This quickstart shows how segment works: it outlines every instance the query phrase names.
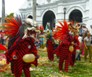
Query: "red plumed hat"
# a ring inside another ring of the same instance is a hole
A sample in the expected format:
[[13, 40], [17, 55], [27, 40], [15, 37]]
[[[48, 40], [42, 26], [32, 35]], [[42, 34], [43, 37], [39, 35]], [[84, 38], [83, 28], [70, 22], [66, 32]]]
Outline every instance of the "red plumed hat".
[[13, 37], [14, 36], [18, 33], [20, 26], [22, 26], [22, 23], [20, 18], [6, 18], [6, 23], [3, 24], [3, 28], [4, 32], [7, 36]]
[[1, 44], [0, 45], [0, 50], [7, 50], [6, 47]]
[[61, 29], [54, 34], [54, 38], [60, 40], [66, 39], [65, 38], [69, 32], [68, 25], [66, 21], [63, 22], [65, 23], [59, 22], [61, 26]]

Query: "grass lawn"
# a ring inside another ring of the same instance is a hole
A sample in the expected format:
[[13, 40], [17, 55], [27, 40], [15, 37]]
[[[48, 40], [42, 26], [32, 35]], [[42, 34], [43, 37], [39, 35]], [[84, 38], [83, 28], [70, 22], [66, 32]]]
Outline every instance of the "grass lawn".
[[[33, 71], [32, 69], [31, 73], [31, 77], [92, 77], [92, 63], [86, 62], [83, 61], [85, 60], [79, 61], [77, 61], [75, 66], [74, 67], [70, 67], [71, 71], [72, 72], [67, 73], [63, 72], [65, 73], [60, 73], [58, 69], [58, 60], [55, 56], [55, 61], [54, 62], [50, 62], [47, 57], [47, 53], [43, 51], [39, 51], [40, 58], [39, 59], [39, 63], [38, 67], [36, 67], [32, 66]], [[2, 73], [1, 71], [0, 76], [1, 77], [14, 77], [12, 76], [11, 75], [9, 72], [6, 72]], [[23, 74], [22, 77], [25, 77]]]

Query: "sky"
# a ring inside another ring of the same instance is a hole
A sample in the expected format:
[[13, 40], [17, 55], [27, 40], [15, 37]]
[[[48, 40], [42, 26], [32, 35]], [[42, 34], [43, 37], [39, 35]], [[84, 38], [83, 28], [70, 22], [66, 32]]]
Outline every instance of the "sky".
[[[18, 10], [22, 7], [26, 0], [5, 0], [5, 8], [6, 14], [9, 14], [13, 12], [15, 13], [19, 11]], [[2, 0], [0, 0], [0, 18], [2, 15]]]

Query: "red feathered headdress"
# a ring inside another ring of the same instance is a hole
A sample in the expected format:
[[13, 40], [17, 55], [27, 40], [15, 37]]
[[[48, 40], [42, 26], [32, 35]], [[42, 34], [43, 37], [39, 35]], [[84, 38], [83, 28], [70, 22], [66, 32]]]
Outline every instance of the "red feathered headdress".
[[0, 50], [5, 50], [3, 51], [7, 50], [6, 47], [1, 44], [0, 45]]
[[66, 38], [68, 33], [69, 33], [68, 25], [66, 21], [64, 21], [64, 24], [61, 22], [58, 23], [61, 25], [61, 29], [54, 34], [54, 38], [60, 40], [62, 40]]
[[7, 18], [6, 21], [7, 22], [3, 24], [3, 28], [4, 32], [2, 33], [4, 33], [8, 36], [12, 37], [16, 35], [17, 34], [19, 29], [22, 24], [21, 19], [19, 18], [10, 18], [12, 19]]

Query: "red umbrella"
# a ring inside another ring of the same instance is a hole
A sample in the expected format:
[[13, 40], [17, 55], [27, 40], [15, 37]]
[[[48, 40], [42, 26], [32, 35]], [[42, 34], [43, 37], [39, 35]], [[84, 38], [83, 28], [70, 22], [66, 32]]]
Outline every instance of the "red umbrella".
[[6, 47], [1, 44], [0, 45], [0, 50], [5, 50], [3, 51], [7, 50]]

